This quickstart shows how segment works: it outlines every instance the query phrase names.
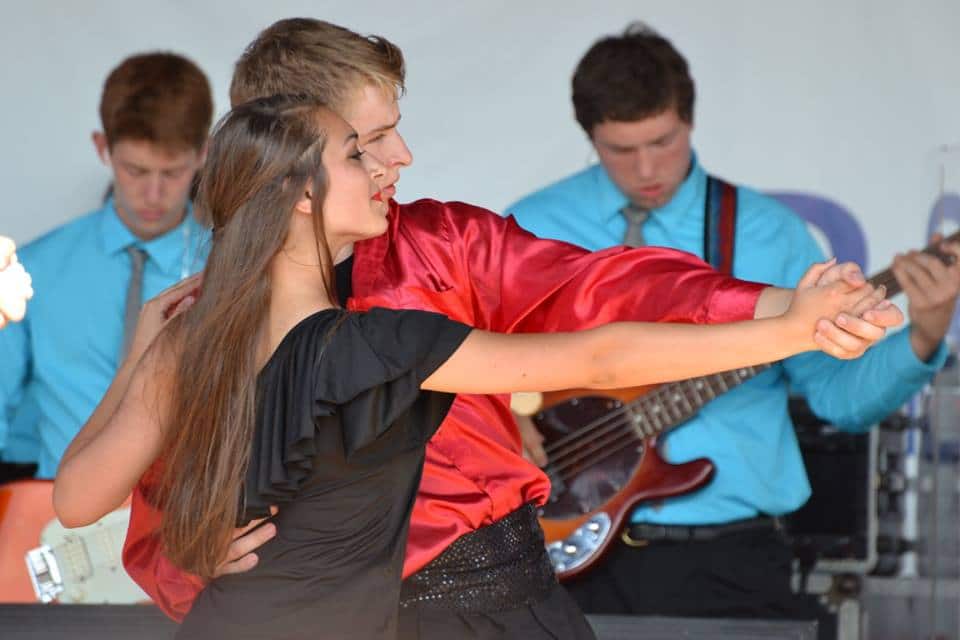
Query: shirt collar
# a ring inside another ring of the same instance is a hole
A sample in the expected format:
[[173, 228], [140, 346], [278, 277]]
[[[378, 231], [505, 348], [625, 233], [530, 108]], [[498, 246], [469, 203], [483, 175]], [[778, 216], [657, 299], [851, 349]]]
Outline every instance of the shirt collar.
[[[705, 190], [706, 174], [699, 162], [695, 151], [691, 151], [691, 169], [675, 194], [664, 206], [651, 210], [651, 215], [659, 216], [670, 216], [696, 210], [689, 205], [697, 199], [702, 197]], [[601, 205], [598, 210], [604, 212], [606, 223], [621, 215], [621, 210], [628, 204], [628, 199], [608, 176], [602, 165], [598, 163], [593, 168], [600, 196]]]
[[[181, 224], [162, 235], [147, 241], [139, 240], [123, 222], [116, 210], [114, 200], [110, 198], [103, 206], [101, 220], [101, 235], [104, 251], [109, 255], [124, 251], [131, 245], [135, 245], [146, 251], [150, 259], [165, 273], [180, 273], [185, 256], [183, 252], [196, 250], [204, 233], [194, 218], [192, 204], [188, 202], [185, 216]], [[187, 259], [193, 260], [198, 256], [186, 256]]]

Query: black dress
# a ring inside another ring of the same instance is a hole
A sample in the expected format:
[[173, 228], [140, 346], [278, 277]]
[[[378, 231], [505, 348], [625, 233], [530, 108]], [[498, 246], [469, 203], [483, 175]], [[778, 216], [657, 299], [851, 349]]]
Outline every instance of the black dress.
[[179, 638], [393, 638], [396, 632], [401, 571], [411, 510], [422, 472], [425, 444], [439, 426], [453, 401], [454, 395], [421, 391], [419, 387], [460, 345], [471, 329], [434, 312], [377, 310], [356, 314], [330, 308], [306, 318], [289, 332], [258, 376], [257, 422], [244, 495], [245, 520], [266, 515], [269, 504], [279, 504], [276, 537], [258, 549], [259, 562], [251, 572], [214, 579], [199, 595], [177, 634]]

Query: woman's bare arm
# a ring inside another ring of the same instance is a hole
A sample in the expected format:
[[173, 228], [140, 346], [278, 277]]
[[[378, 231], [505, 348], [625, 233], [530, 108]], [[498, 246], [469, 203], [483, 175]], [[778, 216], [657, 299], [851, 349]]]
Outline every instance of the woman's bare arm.
[[152, 347], [155, 339], [169, 319], [192, 304], [193, 298], [190, 294], [200, 283], [199, 276], [194, 276], [166, 290], [143, 306], [129, 352], [111, 384], [98, 406], [68, 447], [60, 462], [54, 485], [54, 508], [61, 522], [68, 528], [90, 524], [117, 507], [128, 497], [136, 483], [160, 452], [166, 415], [166, 405], [173, 376], [174, 358], [171, 352]]
[[868, 286], [855, 287], [843, 281], [820, 287], [812, 287], [818, 275], [814, 272], [791, 297], [789, 311], [779, 316], [751, 321], [708, 326], [653, 323], [616, 323], [577, 333], [510, 335], [474, 331], [448, 361], [423, 383], [423, 388], [460, 393], [497, 393], [517, 391], [547, 391], [580, 387], [595, 388], [621, 388], [677, 380], [781, 359], [800, 352], [820, 348], [830, 352], [832, 345], [816, 333], [818, 322], [852, 311], [865, 304], [872, 306], [879, 302], [878, 293]]
[[455, 353], [422, 384], [425, 389], [450, 392], [484, 394], [526, 391], [549, 391], [574, 388], [623, 388], [688, 378], [709, 373], [781, 359], [802, 350], [797, 339], [785, 340], [777, 318], [708, 326], [655, 323], [614, 323], [576, 333], [534, 334], [500, 334], [474, 330]]
[[60, 463], [54, 485], [53, 504], [58, 517], [66, 527], [89, 525], [119, 506], [130, 494], [139, 479], [160, 453], [163, 437], [166, 390], [170, 385], [170, 366], [164, 367], [154, 349], [138, 363], [129, 359], [121, 368], [97, 409], [68, 447]]

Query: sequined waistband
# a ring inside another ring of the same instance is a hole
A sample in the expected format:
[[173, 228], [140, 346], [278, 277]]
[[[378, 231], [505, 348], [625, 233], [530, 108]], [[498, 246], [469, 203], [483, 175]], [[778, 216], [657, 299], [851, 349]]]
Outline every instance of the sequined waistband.
[[537, 520], [537, 509], [531, 504], [527, 504], [498, 521], [459, 538], [439, 556], [402, 582], [400, 607], [437, 608], [467, 613], [504, 611], [542, 601], [556, 585], [556, 578], [545, 550], [543, 533]]

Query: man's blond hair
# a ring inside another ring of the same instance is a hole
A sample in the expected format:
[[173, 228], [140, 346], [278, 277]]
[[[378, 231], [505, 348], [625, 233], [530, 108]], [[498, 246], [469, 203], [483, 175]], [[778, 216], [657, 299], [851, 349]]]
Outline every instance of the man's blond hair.
[[236, 64], [230, 90], [231, 104], [236, 106], [254, 99], [279, 94], [307, 94], [321, 100], [335, 110], [342, 112], [358, 90], [369, 83], [398, 95], [404, 91], [404, 60], [399, 48], [384, 38], [377, 36], [364, 36], [345, 28], [323, 21], [306, 18], [292, 18], [278, 21], [263, 31], [246, 49]]

